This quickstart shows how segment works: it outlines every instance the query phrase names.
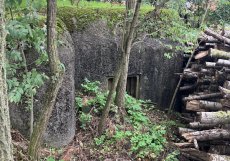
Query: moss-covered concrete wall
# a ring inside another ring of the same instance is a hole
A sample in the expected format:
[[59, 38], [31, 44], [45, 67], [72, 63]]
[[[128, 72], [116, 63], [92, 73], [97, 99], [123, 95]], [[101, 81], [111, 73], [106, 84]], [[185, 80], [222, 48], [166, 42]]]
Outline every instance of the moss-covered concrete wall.
[[[177, 78], [174, 73], [180, 72], [182, 68], [182, 64], [183, 60], [181, 54], [176, 54], [170, 59], [166, 58], [164, 54], [170, 51], [162, 44], [170, 44], [169, 42], [157, 40], [158, 39], [147, 39], [142, 43], [138, 43], [132, 48], [130, 61], [129, 68], [129, 75], [140, 75], [140, 98], [145, 99], [149, 99], [160, 107], [164, 108], [168, 107], [177, 82]], [[84, 78], [88, 78], [88, 79], [93, 81], [98, 80], [102, 83], [102, 88], [103, 86], [105, 90], [108, 86], [108, 78], [113, 76], [115, 71], [116, 65], [118, 62], [119, 55], [121, 54], [120, 41], [120, 37], [113, 34], [106, 23], [103, 21], [98, 21], [90, 25], [82, 31], [76, 31], [71, 34], [74, 42], [75, 50], [75, 71], [76, 69], [75, 78], [75, 83], [77, 90], [80, 88], [80, 84], [83, 82]]]

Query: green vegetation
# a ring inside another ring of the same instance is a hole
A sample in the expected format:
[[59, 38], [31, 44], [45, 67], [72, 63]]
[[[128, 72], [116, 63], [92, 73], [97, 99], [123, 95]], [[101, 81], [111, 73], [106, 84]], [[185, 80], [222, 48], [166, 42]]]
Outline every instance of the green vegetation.
[[[128, 145], [130, 146], [126, 149], [128, 153], [136, 158], [155, 159], [159, 157], [164, 150], [167, 145], [167, 136], [166, 134], [168, 130], [171, 130], [171, 127], [176, 126], [176, 122], [172, 121], [163, 120], [159, 122], [154, 122], [149, 114], [151, 112], [154, 116], [154, 110], [147, 105], [146, 101], [136, 99], [126, 94], [125, 112], [124, 110], [123, 113], [127, 113], [125, 116], [120, 113], [122, 113], [118, 107], [112, 105], [109, 121], [110, 122], [105, 134], [94, 138], [94, 142], [96, 147], [101, 149], [100, 152], [102, 153], [111, 152], [113, 148], [117, 150]], [[94, 121], [100, 118], [102, 108], [105, 104], [106, 98], [107, 93], [100, 90], [99, 86], [99, 82], [92, 82], [86, 79], [82, 86], [82, 93], [79, 93], [76, 99], [77, 111], [79, 115], [80, 126], [84, 131], [90, 128]], [[166, 160], [173, 159], [176, 161], [177, 151], [168, 154]]]
[[208, 19], [210, 24], [214, 24], [218, 25], [219, 24], [223, 25], [228, 24], [230, 23], [230, 16], [229, 18], [230, 12], [230, 2], [226, 0], [221, 0], [218, 4], [217, 9], [209, 13]]
[[[41, 18], [27, 15], [16, 20], [12, 20], [7, 22], [6, 28], [8, 32], [7, 39], [6, 37], [7, 43], [7, 60], [8, 58], [7, 67], [7, 79], [9, 94], [9, 98], [10, 102], [19, 103], [23, 98], [30, 98], [26, 101], [28, 105], [31, 104], [31, 96], [35, 95], [38, 88], [44, 84], [44, 81], [49, 78], [43, 73], [36, 69], [47, 62], [47, 56], [45, 48], [45, 34], [46, 34], [44, 29], [41, 25]], [[26, 59], [26, 55], [32, 54], [36, 57], [33, 61], [28, 63]], [[30, 68], [27, 67], [30, 63]]]

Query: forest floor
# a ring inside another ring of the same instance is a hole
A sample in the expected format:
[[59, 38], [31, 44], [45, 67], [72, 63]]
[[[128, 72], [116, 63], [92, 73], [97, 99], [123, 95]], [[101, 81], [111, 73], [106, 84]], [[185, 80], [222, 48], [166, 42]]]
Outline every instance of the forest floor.
[[[91, 124], [89, 128], [85, 129], [82, 128], [80, 120], [77, 120], [77, 127], [76, 134], [72, 142], [68, 145], [62, 148], [58, 149], [48, 147], [41, 150], [42, 160], [47, 161], [101, 161], [99, 160], [108, 161], [113, 161], [117, 160], [122, 161], [131, 161], [135, 160], [146, 161], [154, 160], [165, 161], [171, 161], [169, 157], [171, 154], [173, 158], [179, 158], [177, 148], [173, 144], [173, 142], [177, 142], [180, 140], [177, 137], [177, 126], [176, 122], [179, 122], [176, 115], [172, 114], [168, 115], [164, 112], [157, 109], [153, 109], [152, 111], [148, 113], [148, 117], [150, 118], [151, 122], [161, 125], [166, 125], [168, 129], [164, 136], [168, 142], [164, 146], [162, 151], [154, 158], [149, 157], [143, 158], [139, 158], [134, 154], [130, 153], [131, 144], [124, 140], [120, 140], [113, 144], [109, 143], [105, 141], [99, 145], [95, 142], [98, 135], [97, 131], [97, 127], [100, 117], [93, 117], [90, 123]], [[15, 154], [16, 160], [21, 161], [29, 161], [27, 154], [27, 150], [29, 141], [22, 136], [18, 131], [12, 130], [12, 135]], [[107, 122], [110, 133], [113, 135], [115, 129], [114, 120], [110, 118]], [[132, 128], [128, 124], [124, 127], [127, 129]]]
[[[41, 155], [44, 161], [70, 161], [74, 160], [81, 161], [113, 161], [117, 160], [124, 161], [131, 161], [135, 160], [146, 161], [180, 161], [184, 161], [179, 154], [179, 150], [173, 145], [173, 142], [179, 142], [177, 131], [178, 126], [183, 127], [183, 125], [180, 120], [180, 115], [176, 113], [167, 114], [167, 113], [158, 109], [149, 101], [138, 100], [128, 95], [126, 97], [125, 108], [121, 109], [113, 104], [110, 110], [109, 117], [106, 122], [106, 129], [104, 134], [100, 136], [98, 134], [97, 129], [103, 108], [105, 104], [108, 93], [100, 90], [99, 86], [100, 82], [91, 82], [87, 80], [82, 86], [82, 92], [78, 93], [76, 99], [76, 116], [77, 114], [76, 135], [70, 144], [62, 148], [57, 149], [50, 147], [41, 148]], [[12, 130], [12, 134], [15, 156], [15, 160], [22, 161], [28, 161], [27, 150], [29, 141], [27, 140], [17, 131]]]

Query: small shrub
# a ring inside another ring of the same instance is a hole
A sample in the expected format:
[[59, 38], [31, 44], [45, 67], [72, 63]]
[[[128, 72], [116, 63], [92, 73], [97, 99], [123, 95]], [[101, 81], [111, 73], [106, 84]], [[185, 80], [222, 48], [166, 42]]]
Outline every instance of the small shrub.
[[177, 158], [177, 156], [181, 153], [177, 150], [173, 151], [172, 153], [168, 154], [164, 161], [179, 161]]
[[83, 84], [81, 84], [81, 86], [82, 88], [85, 93], [90, 94], [95, 94], [99, 92], [99, 88], [100, 82], [98, 81], [93, 82], [89, 81], [86, 77]]
[[86, 129], [86, 125], [91, 122], [92, 116], [91, 114], [82, 112], [80, 114], [80, 118], [79, 119], [81, 123], [81, 128]]

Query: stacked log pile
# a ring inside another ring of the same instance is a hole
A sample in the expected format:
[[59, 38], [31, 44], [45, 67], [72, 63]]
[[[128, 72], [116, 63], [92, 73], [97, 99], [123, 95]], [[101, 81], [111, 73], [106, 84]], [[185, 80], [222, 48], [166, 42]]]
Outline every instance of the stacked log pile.
[[208, 29], [204, 33], [204, 34], [199, 40], [199, 46], [196, 50], [193, 59], [188, 68], [184, 69], [183, 80], [180, 89], [184, 106], [184, 117], [189, 122], [187, 128], [179, 128], [179, 135], [183, 138], [184, 142], [176, 144], [181, 150], [183, 154], [192, 160], [205, 161], [225, 161], [230, 160], [230, 41], [229, 34], [219, 34]]

